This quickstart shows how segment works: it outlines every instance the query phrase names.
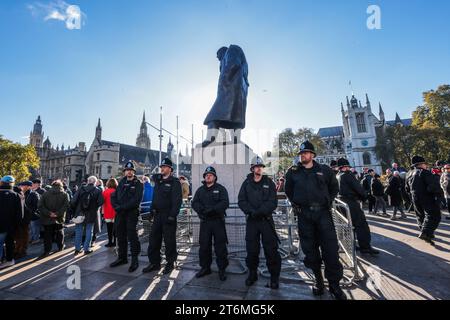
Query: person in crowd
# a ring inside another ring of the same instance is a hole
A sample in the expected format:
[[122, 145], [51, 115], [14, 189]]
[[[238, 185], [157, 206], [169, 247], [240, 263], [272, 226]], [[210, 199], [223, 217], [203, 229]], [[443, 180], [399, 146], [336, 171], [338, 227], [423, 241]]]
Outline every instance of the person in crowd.
[[394, 171], [392, 176], [388, 179], [388, 186], [386, 189], [386, 194], [389, 195], [390, 200], [390, 204], [393, 208], [393, 214], [390, 220], [395, 220], [396, 218], [397, 211], [400, 211], [401, 215], [401, 218], [407, 218], [403, 210], [403, 204], [401, 188], [402, 188], [402, 184], [399, 171]]
[[150, 178], [146, 176], [145, 175], [142, 179], [144, 190], [144, 192], [141, 204], [141, 214], [149, 214], [151, 209], [154, 187], [151, 182]]
[[[19, 224], [22, 218], [22, 204], [20, 196], [15, 192], [13, 190], [13, 186], [15, 182], [15, 178], [11, 176], [3, 176], [0, 181], [0, 269], [2, 269], [13, 266], [15, 262], [13, 254], [14, 250], [14, 235]], [[8, 236], [12, 241], [7, 242]], [[4, 243], [6, 246], [6, 251], [4, 251]]]
[[379, 215], [383, 216], [388, 217], [388, 215], [386, 211], [386, 203], [384, 199], [385, 197], [384, 187], [382, 183], [378, 174], [375, 174], [374, 177], [371, 182], [371, 192], [375, 199], [374, 214], [377, 215], [378, 211], [381, 207], [382, 213]]
[[374, 170], [372, 169], [364, 168], [367, 169], [366, 173], [361, 181], [361, 184], [363, 188], [366, 192], [368, 202], [368, 206], [369, 214], [372, 214], [375, 202], [375, 198], [372, 194], [371, 189], [371, 182], [375, 174]]
[[447, 210], [449, 215], [444, 219], [449, 220], [450, 220], [450, 163], [444, 165], [443, 169], [443, 173], [441, 175], [440, 179], [440, 183], [442, 190], [443, 190], [446, 203]]
[[20, 223], [17, 228], [15, 235], [15, 260], [25, 257], [27, 253], [28, 245], [30, 237], [30, 225], [32, 217], [36, 214], [39, 200], [39, 196], [36, 192], [32, 191], [32, 181], [26, 181], [19, 184], [22, 194], [24, 198], [23, 217]]
[[63, 228], [65, 220], [65, 216], [70, 204], [68, 193], [64, 192], [62, 181], [57, 180], [53, 182], [49, 191], [44, 193], [40, 199], [38, 207], [41, 217], [41, 222], [44, 228], [44, 253], [40, 256], [43, 258], [49, 255], [52, 249], [53, 240], [54, 238], [59, 251], [64, 250], [64, 232]]
[[75, 221], [78, 216], [82, 218], [76, 222], [75, 231], [75, 250], [74, 254], [77, 255], [81, 252], [83, 231], [85, 228], [85, 237], [83, 245], [84, 254], [89, 254], [93, 252], [90, 248], [95, 223], [98, 219], [98, 210], [104, 203], [102, 192], [96, 185], [98, 180], [94, 175], [88, 178], [88, 184], [81, 187], [79, 191], [74, 196], [71, 203], [75, 213]]
[[103, 200], [104, 198], [103, 211], [104, 217], [107, 228], [108, 242], [104, 247], [115, 247], [116, 244], [115, 220], [116, 212], [111, 203], [111, 195], [116, 191], [118, 184], [118, 180], [112, 178], [107, 181], [105, 191], [103, 191]]
[[184, 176], [180, 176], [179, 178], [182, 188], [182, 197], [184, 202], [188, 201], [190, 193], [190, 185], [186, 177]]

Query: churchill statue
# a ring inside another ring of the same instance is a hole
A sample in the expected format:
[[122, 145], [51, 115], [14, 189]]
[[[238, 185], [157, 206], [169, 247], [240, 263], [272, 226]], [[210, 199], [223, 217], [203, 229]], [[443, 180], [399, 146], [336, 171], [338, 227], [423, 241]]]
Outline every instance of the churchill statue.
[[204, 121], [204, 125], [208, 125], [208, 133], [206, 139], [203, 143], [204, 147], [216, 140], [219, 133], [225, 131], [219, 129], [229, 129], [235, 142], [240, 139], [240, 130], [245, 128], [245, 120], [248, 89], [249, 85], [248, 78], [248, 66], [244, 52], [238, 45], [231, 45], [228, 47], [222, 47], [217, 52], [217, 57], [220, 62], [220, 74], [218, 84], [217, 97], [209, 113]]

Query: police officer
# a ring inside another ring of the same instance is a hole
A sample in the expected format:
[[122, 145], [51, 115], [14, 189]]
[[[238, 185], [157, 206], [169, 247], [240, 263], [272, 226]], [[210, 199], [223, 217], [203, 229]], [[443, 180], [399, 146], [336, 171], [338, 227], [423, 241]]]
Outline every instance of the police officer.
[[313, 294], [319, 296], [324, 294], [324, 282], [321, 268], [323, 260], [325, 267], [325, 275], [328, 280], [330, 293], [338, 300], [346, 300], [346, 296], [340, 287], [339, 283], [343, 276], [343, 267], [339, 260], [339, 251], [338, 241], [331, 213], [331, 205], [338, 192], [338, 185], [335, 174], [330, 167], [318, 163], [313, 159], [316, 155], [314, 145], [306, 140], [299, 148], [300, 162], [289, 169], [286, 175], [286, 182], [285, 191], [297, 215], [298, 221], [298, 229], [302, 250], [305, 255], [304, 263], [306, 267], [312, 269], [315, 277], [315, 283], [313, 287]]
[[201, 269], [196, 275], [197, 279], [211, 273], [212, 251], [212, 240], [214, 236], [214, 246], [217, 264], [219, 271], [219, 278], [222, 282], [226, 280], [225, 270], [228, 265], [227, 238], [225, 226], [225, 220], [226, 210], [229, 205], [229, 200], [228, 193], [224, 186], [217, 183], [217, 175], [214, 167], [208, 166], [203, 175], [204, 180], [202, 186], [197, 189], [192, 202], [192, 207], [197, 213], [201, 221], [199, 239], [200, 246], [199, 251], [199, 256]]
[[335, 173], [336, 175], [339, 171], [338, 166], [337, 167], [337, 162], [336, 160], [332, 160], [330, 163], [330, 167]]
[[178, 178], [173, 177], [173, 163], [169, 158], [165, 158], [160, 165], [161, 173], [154, 176], [155, 185], [153, 195], [151, 212], [155, 215], [151, 229], [148, 250], [149, 265], [143, 269], [143, 273], [160, 270], [161, 262], [161, 257], [160, 252], [163, 238], [165, 245], [165, 255], [167, 263], [163, 271], [164, 275], [170, 273], [174, 268], [174, 264], [177, 258], [176, 240], [177, 220], [177, 216], [180, 210], [182, 202], [182, 191], [181, 184]]
[[440, 187], [438, 182], [432, 174], [427, 168], [427, 164], [424, 158], [420, 156], [414, 156], [412, 159], [412, 170], [409, 171], [406, 178], [406, 189], [411, 195], [420, 231], [421, 231], [419, 238], [433, 245], [434, 233], [440, 223], [441, 217], [439, 202], [439, 197], [441, 192]]
[[133, 163], [129, 160], [123, 168], [124, 176], [120, 181], [116, 191], [111, 196], [111, 203], [116, 212], [116, 216], [115, 220], [118, 246], [118, 259], [111, 264], [110, 267], [116, 267], [128, 263], [127, 257], [128, 245], [130, 241], [130, 248], [132, 259], [128, 272], [134, 272], [138, 267], [138, 255], [140, 254], [141, 248], [137, 232], [137, 225], [140, 205], [143, 195], [143, 186], [140, 180], [135, 176], [136, 171]]
[[247, 218], [246, 231], [246, 245], [247, 253], [246, 264], [249, 270], [249, 275], [245, 282], [247, 286], [253, 285], [257, 280], [257, 270], [259, 263], [259, 257], [261, 237], [267, 267], [271, 276], [270, 281], [266, 286], [272, 289], [278, 289], [281, 266], [281, 258], [278, 249], [278, 238], [275, 229], [272, 215], [278, 204], [275, 184], [270, 178], [263, 174], [263, 169], [265, 166], [261, 158], [257, 157], [251, 161], [251, 172], [241, 186], [238, 197], [238, 204], [240, 209], [245, 213]]
[[375, 255], [379, 254], [379, 251], [371, 247], [371, 235], [368, 223], [362, 210], [360, 201], [365, 201], [367, 197], [366, 192], [350, 169], [350, 165], [347, 159], [342, 158], [338, 160], [339, 171], [337, 178], [339, 185], [339, 198], [349, 206], [350, 213], [353, 225], [358, 241], [359, 248], [361, 253]]

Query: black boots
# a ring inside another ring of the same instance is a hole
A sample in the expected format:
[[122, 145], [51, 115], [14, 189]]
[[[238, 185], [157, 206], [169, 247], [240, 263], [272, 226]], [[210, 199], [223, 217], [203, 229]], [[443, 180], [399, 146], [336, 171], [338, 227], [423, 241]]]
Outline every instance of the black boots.
[[246, 286], [252, 286], [258, 279], [257, 270], [249, 270], [249, 274], [248, 277], [245, 282]]
[[167, 274], [171, 273], [174, 269], [174, 263], [172, 262], [168, 263], [170, 262], [168, 262], [165, 267], [163, 271], [163, 274]]
[[329, 286], [329, 291], [332, 296], [337, 300], [347, 300], [347, 297], [341, 288], [339, 284], [340, 283], [330, 283]]
[[113, 268], [118, 266], [123, 265], [128, 263], [127, 259], [123, 259], [119, 258], [117, 260], [110, 264], [110, 267]]
[[159, 271], [161, 269], [161, 265], [159, 264], [150, 264], [141, 271], [144, 273], [148, 273], [154, 271]]
[[224, 281], [228, 278], [227, 277], [225, 273], [225, 269], [219, 269], [219, 277], [220, 281]]
[[270, 288], [275, 290], [279, 288], [279, 277], [272, 277], [271, 275], [271, 278], [269, 282], [267, 283], [266, 287]]
[[422, 232], [419, 236], [419, 238], [432, 245], [433, 247], [435, 244], [433, 240], [433, 237], [431, 236], [429, 236], [423, 233]]
[[196, 278], [200, 278], [205, 276], [211, 274], [211, 269], [209, 268], [203, 268], [197, 273], [196, 274]]
[[361, 247], [360, 252], [363, 254], [378, 255], [379, 253], [380, 252], [372, 247], [367, 247], [369, 248], [362, 248]]
[[129, 273], [136, 271], [138, 268], [139, 267], [138, 258], [137, 256], [132, 256], [132, 260], [130, 266], [128, 270], [128, 272], [131, 272]]
[[316, 270], [315, 272], [314, 270], [315, 279], [315, 283], [312, 289], [313, 295], [318, 296], [320, 296], [324, 294], [324, 281], [323, 276], [321, 270]]

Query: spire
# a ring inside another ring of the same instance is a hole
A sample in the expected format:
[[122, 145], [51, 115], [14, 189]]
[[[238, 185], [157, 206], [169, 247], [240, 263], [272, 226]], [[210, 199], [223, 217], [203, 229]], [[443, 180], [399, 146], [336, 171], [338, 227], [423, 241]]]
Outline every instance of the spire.
[[341, 103], [341, 110], [342, 114], [344, 111], [344, 107], [342, 101]]
[[395, 122], [396, 126], [398, 124], [403, 124], [401, 119], [399, 115], [398, 114], [397, 112], [396, 115]]
[[359, 108], [362, 108], [362, 105], [360, 99], [359, 102]]
[[145, 111], [144, 109], [143, 116], [143, 123], [147, 122], [146, 121], [145, 116]]
[[96, 128], [96, 132], [95, 137], [96, 139], [101, 140], [102, 138], [102, 132], [101, 121], [99, 117], [98, 122], [98, 124]]
[[350, 107], [349, 97], [348, 96], [346, 97], [347, 103], [347, 108], [351, 108]]
[[367, 92], [366, 94], [366, 105], [370, 110], [371, 106], [370, 102]]
[[379, 112], [380, 116], [382, 113], [384, 116], [384, 111], [383, 111], [381, 103], [379, 103]]

